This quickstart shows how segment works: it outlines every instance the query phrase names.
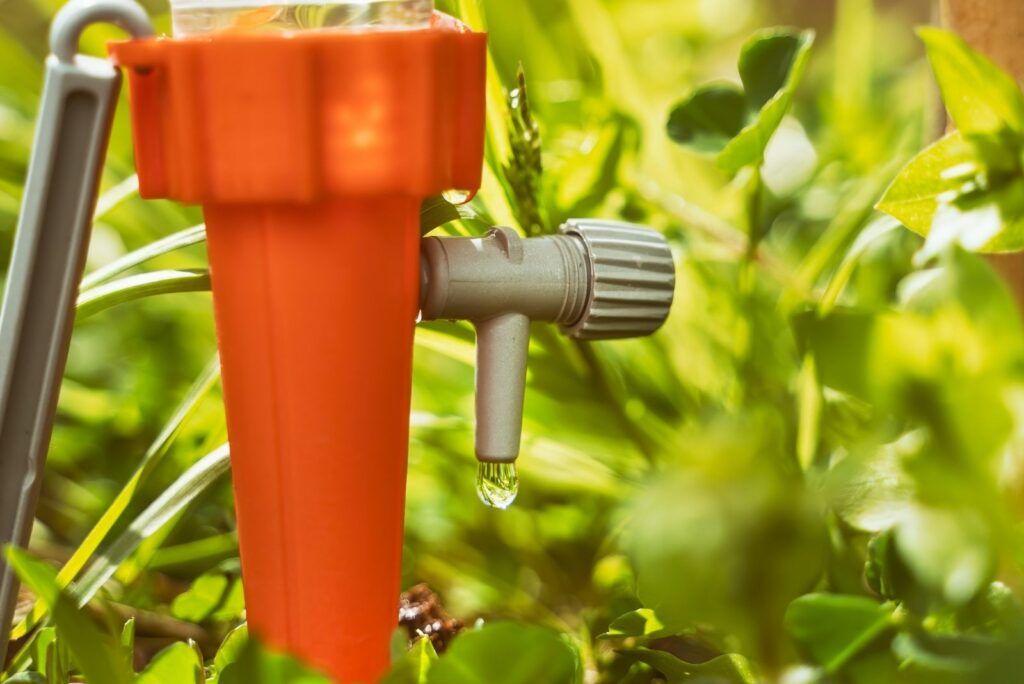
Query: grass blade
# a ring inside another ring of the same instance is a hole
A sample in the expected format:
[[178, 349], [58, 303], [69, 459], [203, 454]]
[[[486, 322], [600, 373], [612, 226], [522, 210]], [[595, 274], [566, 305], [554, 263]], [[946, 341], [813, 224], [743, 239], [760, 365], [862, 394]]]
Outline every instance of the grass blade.
[[82, 293], [77, 301], [77, 316], [79, 320], [83, 319], [110, 308], [136, 300], [157, 295], [188, 292], [204, 292], [210, 290], [210, 280], [208, 270], [165, 270], [131, 276], [98, 286]]
[[205, 241], [205, 225], [200, 224], [175, 233], [129, 253], [85, 276], [82, 281], [80, 289], [84, 292], [110, 280], [115, 277], [152, 259], [177, 250], [200, 243]]

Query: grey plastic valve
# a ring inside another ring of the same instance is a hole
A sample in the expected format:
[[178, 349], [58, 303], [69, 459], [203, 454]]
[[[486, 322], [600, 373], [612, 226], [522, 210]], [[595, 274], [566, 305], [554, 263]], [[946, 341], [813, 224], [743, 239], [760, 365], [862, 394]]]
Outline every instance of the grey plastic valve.
[[468, 320], [477, 328], [476, 411], [476, 456], [481, 462], [510, 463], [519, 458], [527, 361], [531, 320], [561, 324], [564, 333], [583, 341], [649, 336], [664, 324], [673, 303], [675, 279], [674, 261], [666, 240], [653, 229], [621, 222], [574, 220], [565, 224], [558, 235], [523, 239], [511, 228], [498, 228], [478, 238], [426, 238], [423, 245], [422, 319], [427, 320]]
[[[78, 55], [78, 37], [88, 25], [99, 22], [114, 23], [138, 38], [154, 33], [144, 9], [130, 0], [72, 0], [57, 13], [51, 31], [51, 54], [46, 61], [45, 83], [0, 319], [0, 548], [9, 543], [22, 546], [28, 543], [74, 317], [74, 306], [84, 263], [100, 177], [121, 80], [120, 72], [107, 60]], [[17, 591], [16, 581], [0, 555], [0, 664], [4, 659]]]

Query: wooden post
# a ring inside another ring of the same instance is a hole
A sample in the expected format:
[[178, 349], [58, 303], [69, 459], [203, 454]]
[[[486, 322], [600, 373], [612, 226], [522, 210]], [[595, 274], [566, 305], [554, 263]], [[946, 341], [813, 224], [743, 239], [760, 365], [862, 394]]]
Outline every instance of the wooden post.
[[[1019, 0], [941, 0], [941, 15], [944, 26], [957, 33], [976, 49], [985, 54], [996, 63], [1014, 75], [1020, 83], [1024, 83], [1024, 4]], [[1024, 306], [1024, 254], [994, 255], [991, 260], [1007, 281], [1020, 303]]]

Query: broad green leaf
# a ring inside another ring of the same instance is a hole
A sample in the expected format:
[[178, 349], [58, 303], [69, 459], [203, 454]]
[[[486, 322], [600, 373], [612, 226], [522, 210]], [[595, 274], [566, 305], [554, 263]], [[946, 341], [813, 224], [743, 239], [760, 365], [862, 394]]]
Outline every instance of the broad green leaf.
[[734, 654], [723, 655], [701, 664], [688, 663], [667, 652], [645, 648], [638, 648], [619, 651], [624, 655], [649, 665], [666, 677], [668, 684], [681, 684], [687, 682], [714, 682], [718, 684], [753, 684], [757, 681], [746, 659], [742, 655]]
[[762, 163], [768, 143], [790, 109], [795, 92], [805, 72], [815, 34], [810, 31], [796, 33], [780, 30], [771, 30], [757, 34], [748, 41], [741, 54], [740, 65], [748, 101], [754, 105], [760, 104], [752, 121], [718, 154], [717, 163], [724, 170], [734, 173], [743, 167]]
[[203, 664], [190, 644], [183, 642], [178, 642], [166, 648], [157, 654], [145, 669], [138, 677], [137, 684], [205, 684], [205, 679]]
[[643, 608], [625, 614], [614, 620], [609, 627], [608, 631], [600, 637], [605, 638], [640, 637], [657, 638], [674, 634], [675, 630], [670, 629], [665, 626], [653, 610]]
[[669, 137], [674, 141], [702, 153], [716, 154], [722, 151], [735, 136], [741, 131], [748, 121], [748, 112], [743, 91], [733, 84], [708, 84], [699, 88], [671, 111], [667, 127]]
[[940, 206], [953, 194], [957, 194], [969, 178], [979, 170], [974, 151], [959, 132], [955, 132], [937, 141], [920, 153], [898, 174], [877, 205], [878, 209], [892, 216], [908, 228], [922, 236], [927, 236], [932, 226], [934, 217]]
[[947, 107], [954, 122], [962, 133], [995, 133], [1006, 127], [1024, 133], [1024, 99], [1015, 79], [972, 48], [962, 39], [950, 32], [934, 28], [920, 28], [919, 34], [925, 45], [927, 53]]
[[218, 677], [218, 684], [329, 684], [330, 680], [323, 674], [287, 655], [279, 653], [262, 646], [256, 639], [247, 639], [237, 660], [227, 665]]
[[771, 29], [757, 33], [748, 40], [741, 53], [739, 67], [743, 89], [731, 84], [714, 83], [699, 88], [672, 109], [667, 128], [670, 139], [702, 153], [717, 153], [717, 164], [727, 172], [734, 173], [744, 166], [762, 164], [769, 141], [790, 109], [795, 91], [805, 71], [814, 37], [812, 31], [796, 32], [784, 29]]
[[891, 215], [913, 231], [930, 239], [925, 252], [927, 256], [937, 254], [950, 244], [958, 244], [972, 251], [994, 252], [1013, 251], [1024, 248], [1024, 179], [1011, 177], [1003, 179], [995, 186], [989, 185], [985, 164], [979, 157], [975, 146], [966, 140], [961, 133], [955, 131], [922, 152], [901, 171], [878, 204], [878, 209]]
[[743, 47], [739, 59], [738, 69], [746, 96], [751, 108], [756, 111], [761, 109], [782, 90], [789, 87], [794, 76], [794, 68], [802, 68], [800, 63], [813, 37], [811, 33], [795, 33], [788, 30], [771, 29], [753, 35]]
[[785, 620], [787, 632], [806, 654], [830, 673], [837, 672], [852, 659], [894, 627], [893, 606], [879, 603], [866, 597], [829, 594], [808, 594], [797, 599], [790, 605]]
[[24, 671], [4, 680], [3, 679], [4, 684], [49, 684], [46, 676], [40, 672], [34, 671]]
[[879, 532], [889, 529], [902, 520], [912, 505], [914, 490], [913, 481], [903, 469], [904, 459], [919, 453], [922, 447], [920, 433], [910, 432], [893, 443], [883, 445], [863, 454], [857, 453], [848, 455], [830, 469], [824, 478], [824, 490], [830, 506], [845, 523], [856, 529], [871, 532]]
[[207, 270], [185, 270], [181, 271], [167, 270], [139, 274], [108, 282], [81, 293], [78, 299], [76, 307], [78, 319], [83, 319], [110, 308], [143, 298], [167, 294], [191, 292], [206, 292], [210, 290], [210, 278]]
[[187, 591], [175, 597], [171, 605], [171, 611], [175, 618], [198, 623], [206, 619], [216, 610], [223, 600], [226, 592], [229, 587], [229, 579], [221, 573], [209, 573], [199, 576]]
[[463, 633], [454, 642], [446, 654], [430, 669], [429, 684], [572, 684], [580, 667], [577, 654], [561, 635], [543, 628], [507, 622], [486, 625], [480, 629]]
[[14, 547], [8, 547], [6, 554], [9, 565], [19, 578], [48, 608], [57, 627], [58, 638], [66, 643], [77, 665], [92, 684], [130, 684], [135, 677], [120, 655], [117, 642], [110, 634], [103, 632], [85, 611], [78, 607], [73, 599], [62, 591], [57, 581], [56, 571], [47, 564]]
[[381, 680], [381, 684], [427, 684], [429, 680], [429, 674], [431, 669], [438, 657], [430, 639], [426, 637], [422, 637], [408, 650], [394, 666], [391, 672]]

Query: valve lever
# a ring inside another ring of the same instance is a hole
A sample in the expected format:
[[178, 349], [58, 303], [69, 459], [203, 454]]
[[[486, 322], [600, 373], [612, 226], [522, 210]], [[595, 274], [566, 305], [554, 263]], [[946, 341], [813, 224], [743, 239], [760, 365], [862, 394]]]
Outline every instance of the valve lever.
[[[28, 542], [54, 419], [59, 388], [67, 356], [78, 288], [82, 274], [99, 183], [121, 80], [120, 72], [107, 60], [77, 55], [79, 36], [88, 25], [99, 22], [116, 24], [136, 37], [152, 35], [153, 28], [144, 10], [132, 0], [72, 0], [56, 15], [51, 32], [51, 54], [46, 61], [45, 83], [0, 319], [0, 545], [24, 546]], [[17, 581], [0, 556], [0, 664], [4, 661], [17, 593]]]

